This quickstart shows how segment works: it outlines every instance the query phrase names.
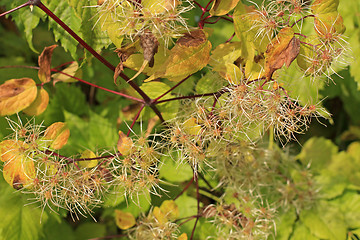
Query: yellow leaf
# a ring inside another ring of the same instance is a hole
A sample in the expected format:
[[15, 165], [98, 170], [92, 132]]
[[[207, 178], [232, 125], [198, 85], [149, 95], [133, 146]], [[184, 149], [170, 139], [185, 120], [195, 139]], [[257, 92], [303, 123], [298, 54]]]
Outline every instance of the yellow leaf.
[[70, 135], [70, 132], [65, 123], [61, 122], [56, 122], [49, 126], [45, 131], [43, 139], [46, 140], [50, 140], [50, 148], [57, 150], [62, 148], [67, 142], [68, 139]]
[[161, 211], [159, 207], [154, 207], [153, 212], [152, 212], [155, 218], [157, 219], [158, 223], [162, 225], [166, 223], [168, 220], [165, 214]]
[[185, 233], [184, 233], [180, 235], [177, 240], [188, 240], [187, 234]]
[[129, 155], [131, 153], [133, 145], [133, 141], [128, 137], [121, 131], [119, 131], [119, 139], [117, 144], [117, 148], [119, 152], [123, 155]]
[[165, 214], [167, 218], [167, 219], [171, 221], [177, 219], [179, 215], [179, 210], [177, 205], [174, 200], [166, 200], [161, 204], [160, 208], [161, 212]]
[[135, 222], [135, 218], [131, 213], [122, 211], [120, 210], [115, 210], [115, 218], [116, 224], [120, 229], [125, 230], [130, 228], [135, 225], [136, 221]]
[[0, 143], [0, 157], [3, 162], [5, 162], [3, 169], [3, 176], [6, 182], [11, 186], [16, 189], [20, 189], [27, 186], [32, 183], [32, 182], [35, 177], [35, 170], [34, 163], [31, 158], [29, 158], [25, 152], [28, 148], [27, 144], [21, 141], [11, 140], [6, 140]]
[[184, 129], [184, 130], [187, 134], [196, 136], [201, 134], [202, 128], [201, 126], [197, 124], [196, 119], [193, 117], [192, 117], [188, 119], [183, 123]]
[[[77, 62], [73, 62], [66, 68], [62, 70], [62, 72], [72, 76], [75, 76], [81, 78], [82, 72], [80, 68], [79, 70], [79, 66]], [[57, 82], [77, 82], [77, 80], [61, 73], [55, 73], [50, 76], [53, 78], [54, 85]]]
[[177, 82], [194, 73], [200, 70], [207, 65], [210, 59], [210, 52], [212, 45], [207, 39], [207, 33], [202, 30], [195, 30], [182, 36], [184, 37], [179, 38], [175, 45], [171, 50], [168, 58], [165, 63], [159, 71], [150, 76], [146, 81], [150, 81], [160, 77], [170, 79], [168, 80]]
[[23, 78], [19, 79], [14, 79], [8, 80], [4, 83], [0, 85], [0, 114], [1, 116], [14, 114], [28, 107], [35, 99], [37, 95], [37, 89], [34, 80], [27, 78]]
[[38, 59], [38, 63], [40, 68], [38, 72], [38, 76], [41, 82], [46, 83], [50, 81], [51, 79], [50, 74], [51, 76], [51, 61], [53, 50], [58, 46], [56, 45], [51, 45], [53, 46], [45, 47], [45, 48], [41, 54]]
[[239, 0], [214, 0], [212, 7], [209, 13], [213, 16], [221, 16], [226, 14], [232, 10], [238, 4]]
[[38, 91], [36, 99], [34, 100], [30, 106], [22, 111], [28, 115], [35, 116], [39, 115], [45, 111], [48, 105], [49, 101], [49, 96], [46, 90], [42, 88]]
[[[78, 163], [81, 167], [86, 168], [92, 168], [97, 166], [98, 162], [98, 160], [94, 159], [96, 160], [92, 160], [78, 161]], [[94, 154], [91, 150], [86, 150], [84, 151], [83, 151], [80, 158], [84, 159], [91, 158], [96, 158], [95, 152]]]
[[316, 15], [314, 19], [314, 26], [315, 30], [319, 36], [326, 38], [333, 37], [330, 35], [336, 33], [338, 34], [342, 34], [345, 32], [346, 28], [344, 24], [343, 23], [343, 19], [339, 14], [338, 12], [330, 12], [332, 13], [320, 14]]

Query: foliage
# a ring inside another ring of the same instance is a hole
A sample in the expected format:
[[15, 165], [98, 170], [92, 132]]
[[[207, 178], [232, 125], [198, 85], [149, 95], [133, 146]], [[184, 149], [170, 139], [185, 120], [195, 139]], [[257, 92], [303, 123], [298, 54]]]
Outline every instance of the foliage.
[[0, 224], [0, 235], [2, 239], [239, 239], [358, 239], [360, 235], [360, 168], [359, 91], [358, 59], [351, 57], [359, 52], [359, 4], [355, 1], [323, 0], [282, 0], [254, 1], [228, 0], [196, 1], [158, 0], [38, 1], [1, 1], [0, 78], [0, 157], [2, 165], [0, 212], [4, 217]]

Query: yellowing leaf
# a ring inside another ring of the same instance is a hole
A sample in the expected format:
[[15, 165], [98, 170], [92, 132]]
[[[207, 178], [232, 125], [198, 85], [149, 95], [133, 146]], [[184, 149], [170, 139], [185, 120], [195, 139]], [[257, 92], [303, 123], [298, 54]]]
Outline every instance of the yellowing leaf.
[[[78, 163], [81, 167], [86, 168], [92, 168], [97, 166], [98, 162], [98, 160], [94, 159], [96, 160], [92, 160], [78, 161]], [[91, 150], [86, 150], [84, 151], [83, 151], [80, 158], [84, 159], [91, 158], [96, 158], [95, 152], [94, 154]]]
[[178, 240], [188, 240], [188, 238], [186, 233], [182, 233], [177, 239]]
[[48, 105], [49, 101], [49, 96], [46, 90], [42, 88], [38, 91], [36, 99], [34, 100], [30, 106], [22, 111], [28, 115], [35, 116], [39, 115], [45, 111]]
[[[79, 68], [79, 66], [77, 62], [73, 62], [66, 68], [62, 70], [62, 72], [72, 76], [75, 76], [81, 78], [82, 72]], [[53, 78], [54, 85], [57, 82], [77, 82], [77, 80], [61, 73], [55, 73], [50, 76]]]
[[40, 68], [38, 72], [38, 76], [41, 82], [46, 83], [50, 81], [51, 69], [51, 61], [53, 50], [58, 46], [56, 45], [51, 45], [53, 46], [45, 47], [45, 48], [41, 54], [38, 59], [38, 63]]
[[166, 223], [168, 220], [165, 214], [161, 211], [159, 207], [154, 207], [153, 211], [152, 213], [157, 220], [158, 223], [162, 225]]
[[179, 5], [180, 1], [176, 0], [145, 0], [147, 1], [142, 1], [141, 4], [143, 8], [143, 12], [149, 12], [155, 15], [155, 14], [159, 14], [164, 13], [167, 11], [169, 11], [173, 10]]
[[125, 230], [130, 228], [135, 225], [136, 221], [135, 222], [135, 218], [130, 212], [126, 212], [119, 210], [115, 210], [115, 218], [116, 224], [120, 229]]
[[207, 34], [202, 30], [195, 30], [182, 36], [184, 37], [179, 38], [174, 47], [171, 49], [169, 57], [160, 71], [155, 73], [145, 81], [149, 81], [160, 77], [167, 78], [171, 81], [177, 82], [190, 75], [200, 70], [208, 64], [210, 57], [211, 43], [207, 39]]
[[14, 114], [28, 107], [35, 99], [37, 95], [37, 89], [34, 80], [27, 78], [23, 78], [19, 79], [14, 79], [8, 80], [4, 83], [0, 85], [0, 114], [1, 116]]
[[45, 131], [43, 139], [46, 140], [50, 140], [50, 148], [57, 150], [60, 149], [66, 144], [68, 139], [70, 135], [70, 131], [67, 127], [65, 123], [61, 122], [56, 122], [49, 126]]
[[332, 12], [330, 13], [320, 14], [316, 15], [315, 19], [314, 20], [314, 27], [317, 33], [320, 37], [327, 38], [332, 37], [332, 36], [328, 34], [335, 34], [333, 33], [342, 34], [345, 32], [346, 28], [344, 24], [343, 23], [343, 19], [339, 14], [338, 12]]
[[25, 186], [25, 187], [32, 183], [32, 181], [35, 177], [35, 170], [34, 163], [31, 158], [29, 158], [25, 152], [28, 147], [25, 143], [21, 141], [11, 140], [6, 140], [0, 143], [0, 158], [5, 164], [3, 168], [3, 176], [7, 183], [11, 186], [16, 189], [20, 189]]
[[127, 155], [131, 153], [133, 145], [133, 141], [128, 137], [121, 131], [119, 131], [119, 139], [117, 144], [117, 148], [119, 152], [123, 155]]
[[294, 31], [291, 27], [287, 27], [282, 29], [279, 33], [271, 42], [268, 46], [265, 55], [265, 72], [267, 79], [270, 79], [275, 71], [283, 66], [284, 64], [289, 67], [293, 60], [298, 56], [300, 49], [300, 40], [294, 36]]
[[177, 219], [179, 215], [179, 210], [177, 205], [174, 200], [166, 200], [161, 204], [160, 208], [161, 212], [162, 212], [166, 215], [167, 219], [171, 221]]
[[238, 4], [239, 0], [214, 0], [212, 7], [209, 13], [213, 16], [219, 16], [227, 14], [229, 12]]
[[195, 135], [195, 136], [200, 134], [202, 130], [202, 127], [196, 123], [196, 119], [193, 117], [190, 118], [184, 122], [183, 127], [184, 125], [184, 130], [187, 134], [191, 135]]
[[337, 9], [339, 4], [339, 0], [314, 0], [314, 1], [311, 6], [311, 9], [314, 14], [321, 14], [333, 12], [337, 11]]

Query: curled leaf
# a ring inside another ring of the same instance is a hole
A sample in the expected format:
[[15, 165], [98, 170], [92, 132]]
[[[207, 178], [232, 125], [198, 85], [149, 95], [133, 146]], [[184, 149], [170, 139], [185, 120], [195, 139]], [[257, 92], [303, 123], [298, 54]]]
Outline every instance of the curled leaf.
[[119, 131], [119, 139], [117, 144], [117, 148], [119, 152], [123, 155], [127, 155], [131, 153], [133, 145], [133, 141], [128, 137], [121, 131]]
[[30, 106], [22, 111], [28, 115], [35, 116], [39, 115], [45, 111], [48, 105], [49, 101], [49, 95], [45, 89], [41, 88], [40, 91], [38, 91], [36, 99], [34, 100]]
[[8, 80], [4, 83], [0, 85], [0, 114], [1, 116], [14, 114], [28, 107], [35, 99], [37, 95], [37, 89], [34, 80], [27, 78], [23, 78], [19, 79], [14, 79]]
[[70, 131], [67, 127], [65, 123], [61, 122], [55, 122], [46, 129], [44, 135], [43, 139], [45, 140], [49, 140], [50, 142], [50, 148], [57, 150], [62, 148], [67, 142], [68, 139], [70, 135]]
[[53, 46], [45, 47], [45, 48], [41, 54], [38, 59], [38, 63], [40, 68], [38, 72], [38, 76], [41, 82], [46, 83], [50, 81], [51, 79], [51, 59], [53, 51], [57, 46], [58, 45], [51, 45]]
[[268, 46], [265, 55], [265, 72], [267, 79], [270, 79], [275, 71], [280, 68], [285, 64], [288, 67], [298, 55], [300, 50], [300, 40], [294, 36], [294, 32], [292, 28], [289, 27], [281, 29], [279, 33], [271, 42]]
[[125, 230], [130, 228], [135, 225], [136, 221], [134, 216], [129, 212], [125, 212], [120, 210], [115, 210], [115, 218], [116, 224], [120, 229]]

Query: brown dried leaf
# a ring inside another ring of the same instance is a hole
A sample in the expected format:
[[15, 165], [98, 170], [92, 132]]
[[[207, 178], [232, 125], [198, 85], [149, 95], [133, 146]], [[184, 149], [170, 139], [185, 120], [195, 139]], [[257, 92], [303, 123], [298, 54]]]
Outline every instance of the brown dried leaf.
[[37, 89], [34, 80], [27, 78], [22, 78], [20, 79], [14, 79], [8, 80], [0, 86], [0, 115], [2, 116], [7, 115], [11, 115], [20, 111], [28, 107], [35, 99], [37, 95]]
[[294, 32], [292, 28], [288, 27], [282, 29], [279, 33], [271, 42], [268, 46], [265, 55], [265, 75], [267, 79], [271, 79], [272, 75], [276, 70], [281, 68], [285, 64], [288, 68], [290, 65], [298, 55], [300, 50], [300, 40], [294, 36]]
[[114, 83], [117, 84], [116, 81], [119, 76], [123, 70], [124, 66], [124, 62], [133, 54], [136, 52], [136, 48], [133, 43], [131, 45], [120, 49], [116, 49], [115, 51], [120, 59], [120, 61], [115, 70], [113, 78], [114, 79]]
[[49, 95], [45, 89], [41, 88], [40, 91], [38, 91], [36, 99], [34, 100], [30, 106], [22, 111], [28, 115], [34, 116], [38, 116], [39, 115], [45, 111], [48, 105], [49, 101]]
[[140, 42], [142, 49], [143, 47], [144, 53], [143, 51], [144, 61], [149, 61], [149, 67], [153, 67], [154, 63], [154, 55], [157, 53], [158, 49], [159, 43], [155, 36], [151, 33], [147, 32], [146, 33], [141, 35], [140, 38]]
[[58, 45], [51, 45], [53, 46], [45, 47], [45, 48], [41, 54], [38, 59], [38, 63], [40, 68], [38, 72], [38, 76], [41, 82], [46, 83], [50, 81], [51, 79], [51, 59], [53, 51], [57, 46]]

